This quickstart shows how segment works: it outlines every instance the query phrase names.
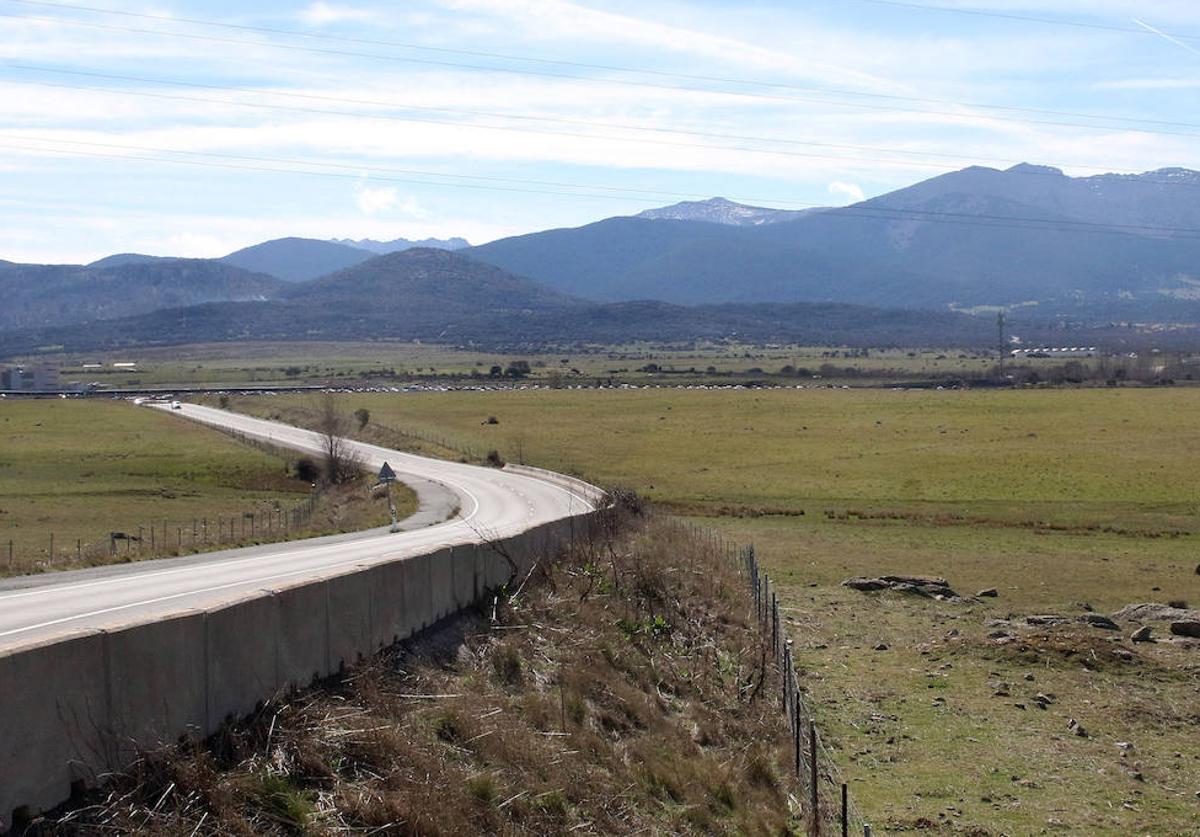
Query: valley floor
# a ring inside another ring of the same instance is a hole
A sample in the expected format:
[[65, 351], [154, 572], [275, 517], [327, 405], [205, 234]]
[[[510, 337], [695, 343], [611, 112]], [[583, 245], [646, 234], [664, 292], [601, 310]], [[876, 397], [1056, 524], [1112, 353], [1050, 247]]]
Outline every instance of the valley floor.
[[[369, 408], [368, 434], [444, 456], [497, 456], [580, 474], [595, 482], [632, 487], [668, 510], [698, 519], [740, 541], [753, 541], [780, 589], [796, 652], [832, 747], [868, 820], [889, 831], [924, 828], [979, 835], [1052, 832], [1105, 834], [1188, 833], [1200, 830], [1200, 761], [1193, 743], [1200, 725], [1200, 647], [1153, 623], [1154, 644], [1128, 641], [1136, 623], [1122, 619], [1114, 631], [1075, 620], [1143, 601], [1200, 604], [1200, 491], [1194, 478], [1200, 447], [1193, 429], [1200, 393], [1192, 390], [1062, 390], [984, 392], [857, 390], [751, 391], [557, 391], [343, 396], [347, 409]], [[890, 574], [942, 575], [964, 598], [994, 587], [998, 597], [956, 602], [885, 593], [862, 593], [840, 585], [849, 576]], [[236, 401], [237, 408], [303, 422], [306, 408], [300, 399], [276, 397]], [[1027, 616], [1064, 616], [1063, 624], [1030, 625]]]

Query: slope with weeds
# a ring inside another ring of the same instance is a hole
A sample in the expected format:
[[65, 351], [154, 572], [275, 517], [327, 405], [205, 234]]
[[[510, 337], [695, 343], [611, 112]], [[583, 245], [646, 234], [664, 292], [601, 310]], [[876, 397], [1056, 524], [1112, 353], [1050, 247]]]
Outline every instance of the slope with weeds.
[[325, 684], [269, 702], [261, 712], [205, 742], [154, 754], [72, 809], [35, 824], [29, 833], [271, 834], [355, 832], [400, 834], [686, 833], [783, 833], [792, 825], [787, 724], [778, 706], [779, 675], [767, 666], [744, 583], [725, 550], [670, 522], [625, 511], [620, 524], [610, 519], [600, 533], [514, 582], [513, 591]]

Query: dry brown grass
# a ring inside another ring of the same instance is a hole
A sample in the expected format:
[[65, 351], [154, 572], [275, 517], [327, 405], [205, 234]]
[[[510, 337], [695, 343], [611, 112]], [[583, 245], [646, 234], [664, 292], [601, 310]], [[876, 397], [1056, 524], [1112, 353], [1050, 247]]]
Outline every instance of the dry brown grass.
[[356, 832], [399, 834], [712, 833], [781, 834], [793, 827], [788, 796], [796, 793], [789, 771], [790, 736], [778, 703], [778, 673], [758, 670], [761, 644], [743, 581], [725, 550], [664, 520], [631, 523], [619, 536], [601, 536], [545, 565], [515, 599], [501, 600], [496, 624], [490, 621], [490, 605], [318, 688], [272, 702], [258, 715], [198, 746], [146, 758], [135, 772], [117, 779], [73, 812], [42, 824], [43, 833], [268, 834]]

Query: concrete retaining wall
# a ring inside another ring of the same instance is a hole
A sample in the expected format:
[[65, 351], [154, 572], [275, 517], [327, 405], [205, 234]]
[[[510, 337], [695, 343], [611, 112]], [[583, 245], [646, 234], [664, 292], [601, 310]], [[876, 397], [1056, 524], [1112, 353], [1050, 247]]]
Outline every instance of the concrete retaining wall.
[[217, 731], [225, 720], [244, 716], [282, 692], [305, 686], [473, 604], [510, 579], [514, 565], [523, 578], [536, 558], [556, 551], [591, 526], [596, 512], [541, 526], [498, 543], [467, 544], [354, 571], [328, 579], [272, 590], [213, 610], [184, 613], [162, 621], [111, 631], [97, 632], [0, 655], [0, 832], [12, 826], [14, 816], [32, 815], [66, 801], [74, 789], [93, 784], [100, 775], [128, 766], [140, 752], [190, 736], [204, 737]]

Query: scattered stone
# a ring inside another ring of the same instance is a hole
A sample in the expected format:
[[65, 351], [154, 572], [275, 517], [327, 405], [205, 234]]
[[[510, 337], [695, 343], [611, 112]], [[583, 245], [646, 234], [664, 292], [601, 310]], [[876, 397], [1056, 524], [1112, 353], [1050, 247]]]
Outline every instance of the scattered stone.
[[1057, 697], [1052, 693], [1038, 693], [1035, 697], [1035, 701], [1041, 704], [1051, 704], [1056, 703]]
[[1076, 736], [1085, 738], [1089, 737], [1086, 730], [1077, 720], [1072, 718], [1068, 723], [1068, 729], [1072, 731]]
[[1200, 619], [1188, 619], [1171, 622], [1170, 627], [1171, 633], [1178, 636], [1182, 636], [1194, 638], [1200, 638]]
[[880, 643], [876, 644], [873, 648], [873, 650], [878, 651], [885, 651], [889, 650], [889, 646], [885, 643]]
[[1052, 626], [1066, 624], [1072, 621], [1067, 617], [1058, 615], [1048, 614], [1046, 615], [1037, 615], [1027, 616], [1025, 620], [1027, 624], [1037, 626]]
[[1007, 684], [1001, 684], [996, 690], [992, 696], [999, 697], [1006, 697], [1011, 696], [1010, 693], [1009, 688]]
[[991, 597], [993, 598], [998, 597], [998, 590], [995, 588], [988, 588], [978, 592], [977, 595], [979, 597]]
[[1023, 711], [1027, 708], [1025, 704], [1023, 703], [1013, 703], [1014, 707], [1018, 709]]
[[1122, 648], [1116, 648], [1112, 650], [1113, 656], [1119, 659], [1127, 661], [1132, 661], [1134, 657], [1133, 653], [1126, 649]]
[[854, 577], [843, 581], [841, 585], [865, 592], [889, 590], [943, 600], [958, 600], [962, 598], [952, 589], [944, 578], [920, 576], [894, 575], [886, 575], [878, 577]]
[[1200, 621], [1200, 610], [1180, 608], [1160, 603], [1141, 603], [1129, 605], [1112, 614], [1112, 618], [1121, 621], [1130, 621], [1140, 623], [1144, 623], [1156, 621], [1186, 621], [1191, 620]]
[[1134, 745], [1130, 742], [1116, 742], [1115, 746], [1124, 751], [1128, 751], [1132, 750]]
[[1143, 625], [1131, 634], [1130, 639], [1133, 642], [1153, 642], [1152, 631], [1151, 627], [1148, 625]]
[[1032, 682], [1035, 680], [1035, 676], [1031, 673], [1025, 674], [1023, 679], [1028, 682]]
[[1080, 622], [1104, 629], [1109, 630], [1119, 630], [1120, 628], [1118, 624], [1110, 618], [1101, 614], [1089, 613], [1076, 617], [1075, 621]]
[[1001, 629], [990, 632], [987, 636], [991, 639], [997, 639], [1008, 638], [1010, 635], [1008, 631]]

